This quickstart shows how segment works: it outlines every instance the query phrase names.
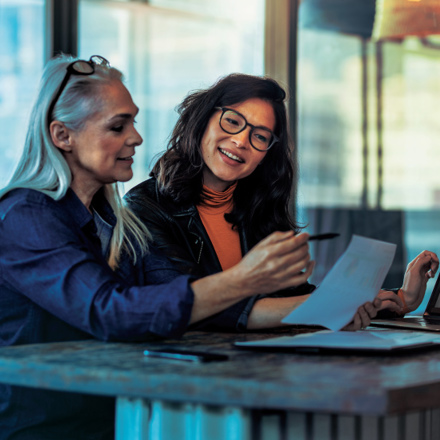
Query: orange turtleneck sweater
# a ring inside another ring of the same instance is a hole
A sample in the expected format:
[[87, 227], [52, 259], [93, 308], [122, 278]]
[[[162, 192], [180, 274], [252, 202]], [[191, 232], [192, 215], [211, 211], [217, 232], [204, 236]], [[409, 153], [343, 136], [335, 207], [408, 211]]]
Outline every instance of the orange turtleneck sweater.
[[203, 185], [201, 202], [197, 207], [199, 215], [212, 243], [223, 270], [225, 270], [237, 264], [242, 258], [239, 234], [237, 230], [232, 230], [232, 225], [225, 220], [224, 215], [232, 211], [233, 205], [233, 193], [236, 187], [236, 183], [223, 192], [214, 191]]

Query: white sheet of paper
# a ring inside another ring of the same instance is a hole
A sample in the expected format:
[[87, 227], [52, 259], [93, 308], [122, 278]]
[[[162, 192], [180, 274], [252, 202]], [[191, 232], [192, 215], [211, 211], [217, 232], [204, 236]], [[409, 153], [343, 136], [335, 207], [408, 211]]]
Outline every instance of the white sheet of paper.
[[352, 321], [358, 307], [369, 301], [373, 301], [379, 291], [392, 263], [397, 245], [364, 237], [353, 235], [349, 246], [308, 300], [300, 305], [281, 321], [288, 324], [319, 325], [335, 331], [340, 330]]

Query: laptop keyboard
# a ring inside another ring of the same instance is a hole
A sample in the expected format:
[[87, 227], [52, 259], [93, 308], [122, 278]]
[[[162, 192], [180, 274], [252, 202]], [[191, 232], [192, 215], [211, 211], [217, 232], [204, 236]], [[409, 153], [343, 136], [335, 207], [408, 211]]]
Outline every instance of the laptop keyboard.
[[430, 318], [431, 317], [415, 316], [409, 316], [407, 317], [403, 317], [389, 318], [386, 320], [393, 321], [401, 322], [418, 323], [419, 323], [440, 324], [440, 319]]

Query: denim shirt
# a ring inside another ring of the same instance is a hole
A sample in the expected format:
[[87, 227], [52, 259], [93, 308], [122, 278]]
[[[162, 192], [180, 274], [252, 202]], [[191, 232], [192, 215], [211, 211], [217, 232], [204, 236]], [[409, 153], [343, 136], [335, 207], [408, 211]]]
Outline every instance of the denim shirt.
[[[135, 279], [124, 279], [109, 268], [103, 253], [107, 253], [109, 239], [105, 240], [103, 249], [93, 217], [71, 189], [59, 202], [37, 190], [17, 189], [7, 194], [0, 202], [0, 346], [97, 338], [101, 340], [136, 341], [144, 340], [151, 335], [166, 337], [178, 337], [187, 329], [193, 302], [193, 293], [190, 287], [191, 276], [179, 276], [168, 284], [154, 285], [135, 285]], [[0, 439], [4, 439], [16, 432], [22, 433], [15, 438], [30, 439], [69, 438], [100, 439], [113, 416], [113, 399], [0, 385]], [[93, 207], [104, 222], [104, 230], [99, 229], [101, 237], [108, 236], [115, 224], [115, 217], [106, 199], [98, 192], [92, 202]], [[72, 424], [71, 438], [67, 433], [69, 420]], [[87, 430], [81, 431], [81, 426], [87, 426]], [[108, 421], [101, 426], [99, 420]], [[96, 431], [91, 427], [97, 423]], [[147, 278], [142, 284], [148, 284]]]

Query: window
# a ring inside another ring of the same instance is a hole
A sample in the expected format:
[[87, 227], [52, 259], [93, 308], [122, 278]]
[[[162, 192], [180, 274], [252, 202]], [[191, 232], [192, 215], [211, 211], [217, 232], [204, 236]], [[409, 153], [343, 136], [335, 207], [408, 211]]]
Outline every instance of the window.
[[[301, 174], [299, 189], [299, 205], [303, 223], [319, 229], [335, 228], [350, 234], [357, 229], [365, 231], [367, 235], [380, 229], [382, 239], [398, 244], [396, 259], [399, 267], [394, 280], [401, 280], [393, 287], [399, 287], [406, 264], [425, 248], [440, 253], [440, 178], [436, 167], [440, 157], [439, 123], [437, 114], [440, 88], [440, 40], [432, 36], [429, 40], [409, 37], [399, 41], [385, 41], [378, 43], [363, 39], [352, 29], [347, 33], [300, 25], [298, 36], [298, 151]], [[318, 263], [314, 281], [318, 282], [345, 247], [323, 242], [316, 251], [322, 258], [323, 265]], [[299, 6], [299, 23], [307, 23], [306, 10]], [[424, 302], [418, 311], [423, 311], [430, 296], [426, 294]]]
[[43, 0], [3, 0], [0, 4], [0, 131], [0, 187], [5, 186], [9, 179], [23, 147], [30, 109], [34, 99], [43, 67], [44, 57], [44, 17], [45, 12]]
[[221, 0], [155, 0], [148, 2], [116, 2], [81, 0], [80, 7], [79, 51], [81, 57], [86, 58], [95, 53], [102, 55], [125, 74], [127, 86], [140, 110], [137, 120], [137, 127], [144, 140], [143, 145], [137, 149], [134, 167], [134, 178], [125, 185], [125, 190], [146, 179], [156, 156], [166, 148], [168, 138], [177, 119], [175, 108], [191, 90], [207, 87], [222, 76], [234, 72], [264, 74], [264, 0]]
[[300, 204], [304, 206], [337, 206], [356, 207], [360, 205], [362, 192], [362, 147], [361, 62], [360, 57], [361, 43], [359, 38], [333, 33], [301, 29], [299, 36], [298, 59], [298, 132], [299, 160], [301, 171]]

